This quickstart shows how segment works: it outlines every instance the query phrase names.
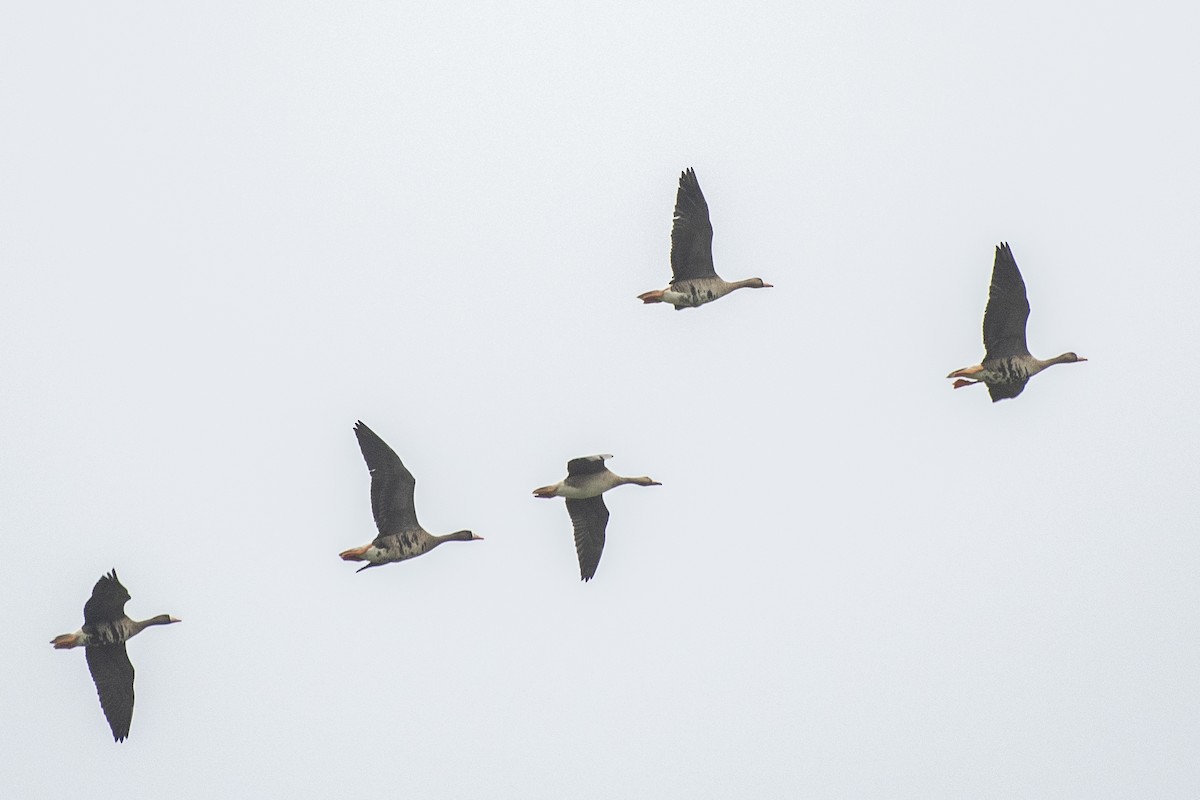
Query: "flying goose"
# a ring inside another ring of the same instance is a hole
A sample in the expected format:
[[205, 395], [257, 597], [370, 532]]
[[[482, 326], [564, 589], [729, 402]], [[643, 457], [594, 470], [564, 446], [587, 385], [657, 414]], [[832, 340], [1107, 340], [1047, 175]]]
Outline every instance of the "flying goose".
[[148, 627], [176, 623], [180, 620], [165, 614], [141, 621], [132, 620], [123, 612], [130, 595], [118, 579], [114, 569], [99, 579], [84, 607], [84, 623], [81, 630], [57, 636], [50, 642], [56, 650], [85, 646], [86, 661], [97, 690], [103, 712], [110, 726], [115, 741], [121, 742], [129, 736], [134, 700], [134, 669], [127, 655], [125, 642]]
[[567, 465], [568, 476], [558, 483], [534, 489], [533, 496], [540, 498], [564, 497], [573, 526], [581, 579], [586, 582], [594, 577], [605, 542], [605, 531], [609, 515], [602, 496], [604, 492], [624, 484], [647, 486], [658, 486], [662, 484], [648, 477], [625, 477], [617, 475], [606, 468], [604, 462], [613, 457], [610, 453], [571, 459]]
[[956, 370], [946, 377], [959, 379], [952, 385], [955, 389], [979, 383], [986, 383], [993, 402], [1019, 396], [1032, 376], [1053, 365], [1087, 361], [1071, 351], [1047, 360], [1040, 360], [1030, 354], [1026, 341], [1026, 325], [1030, 312], [1025, 285], [1009, 246], [1002, 242], [996, 249], [995, 261], [983, 324], [983, 337], [986, 354], [981, 364]]
[[372, 510], [379, 534], [371, 543], [344, 551], [339, 555], [343, 560], [369, 562], [355, 572], [388, 563], [402, 561], [424, 554], [446, 541], [469, 541], [483, 539], [468, 530], [437, 536], [429, 534], [418, 522], [414, 504], [415, 479], [396, 454], [385, 442], [362, 422], [357, 421], [354, 429], [363, 455], [371, 475], [371, 500]]
[[680, 177], [672, 231], [671, 263], [673, 276], [668, 288], [646, 292], [637, 297], [646, 304], [663, 302], [670, 303], [677, 310], [699, 306], [718, 299], [740, 288], [769, 288], [773, 286], [758, 278], [750, 278], [730, 283], [720, 278], [715, 272], [712, 255], [713, 232], [708, 207], [692, 168], [688, 168]]

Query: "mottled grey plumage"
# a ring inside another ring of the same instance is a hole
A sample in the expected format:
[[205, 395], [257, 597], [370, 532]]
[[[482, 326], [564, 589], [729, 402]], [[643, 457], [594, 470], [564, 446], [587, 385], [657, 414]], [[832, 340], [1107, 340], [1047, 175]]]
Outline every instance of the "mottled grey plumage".
[[371, 476], [371, 502], [378, 535], [369, 545], [345, 551], [340, 556], [345, 560], [364, 560], [369, 562], [357, 572], [380, 565], [409, 559], [423, 554], [446, 541], [465, 541], [482, 539], [467, 529], [438, 537], [429, 533], [418, 523], [414, 501], [415, 479], [394, 451], [376, 434], [359, 420], [354, 430]]
[[993, 380], [985, 381], [992, 401], [996, 402], [1002, 399], [1009, 399], [1017, 397], [1025, 388], [1032, 374], [1028, 360], [1033, 357], [1010, 356], [1005, 358], [997, 359], [985, 364], [985, 375]]

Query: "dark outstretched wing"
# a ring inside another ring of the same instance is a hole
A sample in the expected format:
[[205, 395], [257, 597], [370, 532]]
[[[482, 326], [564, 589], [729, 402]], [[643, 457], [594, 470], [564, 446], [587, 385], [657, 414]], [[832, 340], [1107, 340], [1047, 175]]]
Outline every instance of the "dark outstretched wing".
[[1023, 390], [1028, 382], [1027, 378], [1019, 382], [1007, 383], [987, 384], [989, 393], [993, 403], [1003, 399], [1009, 399], [1017, 397]]
[[413, 499], [414, 495], [415, 479], [396, 454], [384, 441], [362, 422], [358, 420], [354, 429], [363, 455], [371, 475], [371, 497], [372, 511], [379, 533], [385, 535], [419, 528]]
[[91, 596], [85, 604], [84, 611], [84, 621], [86, 625], [117, 620], [124, 616], [124, 606], [131, 596], [119, 581], [114, 570], [102, 576], [95, 585]]
[[587, 499], [566, 499], [566, 506], [573, 524], [575, 542], [582, 580], [587, 581], [594, 577], [601, 556], [605, 541], [605, 531], [609, 515], [601, 494]]
[[1002, 242], [996, 249], [995, 261], [983, 326], [983, 336], [986, 354], [985, 361], [1000, 358], [1029, 354], [1026, 342], [1026, 325], [1030, 312], [1025, 285], [1008, 244]]
[[134, 669], [127, 655], [125, 643], [115, 645], [86, 647], [86, 659], [97, 690], [102, 709], [113, 733], [114, 741], [123, 741], [129, 734], [134, 703]]
[[672, 241], [671, 258], [673, 277], [672, 282], [716, 276], [712, 255], [713, 230], [710, 221], [708, 207], [699, 185], [693, 169], [689, 168], [680, 176], [671, 237]]
[[577, 476], [597, 473], [602, 472], [606, 469], [604, 461], [613, 457], [611, 454], [602, 454], [572, 459], [567, 464], [568, 476]]

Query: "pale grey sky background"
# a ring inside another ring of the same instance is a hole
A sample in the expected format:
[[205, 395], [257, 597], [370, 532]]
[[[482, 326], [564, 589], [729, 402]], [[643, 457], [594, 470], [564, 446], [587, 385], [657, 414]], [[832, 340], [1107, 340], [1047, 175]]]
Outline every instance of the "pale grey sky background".
[[[3, 530], [0, 780], [4, 796], [519, 798], [1196, 798], [1200, 793], [1196, 346], [1200, 14], [1180, 3], [417, 3], [271, 2], [9, 4], [0, 27], [0, 266], [0, 526]], [[48, 639], [78, 627], [93, 582], [113, 566], [131, 592], [131, 616], [170, 613], [185, 620], [132, 641], [138, 696], [130, 741], [113, 744], [81, 652], [53, 652]], [[980, 326], [995, 244], [1009, 240], [1030, 289], [1030, 348], [1043, 358], [1072, 349], [1091, 360], [1038, 375], [1020, 398], [993, 406], [981, 388], [953, 392], [943, 375], [981, 359]], [[360, 417], [390, 443], [417, 476], [417, 511], [431, 532], [471, 528], [487, 539], [358, 575], [336, 553], [373, 537], [366, 472], [351, 427]], [[676, 180], [693, 165], [713, 211], [716, 268], [728, 280], [757, 275], [777, 286], [684, 313], [638, 304], [636, 294], [665, 285]], [[614, 452], [613, 470], [662, 480], [662, 488], [614, 490], [607, 547], [595, 582], [580, 584], [566, 510], [528, 492], [562, 477], [568, 457]]]

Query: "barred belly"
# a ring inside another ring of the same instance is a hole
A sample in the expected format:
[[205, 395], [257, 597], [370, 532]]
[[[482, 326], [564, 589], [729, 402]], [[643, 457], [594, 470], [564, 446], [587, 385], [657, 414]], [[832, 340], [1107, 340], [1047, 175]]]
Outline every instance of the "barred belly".
[[422, 554], [429, 549], [429, 541], [416, 532], [409, 532], [393, 536], [387, 547], [380, 549], [373, 547], [368, 550], [366, 554], [369, 560], [381, 562], [402, 561]]
[[674, 283], [663, 294], [663, 300], [673, 305], [677, 308], [688, 307], [697, 307], [717, 299], [721, 295], [711, 283], [693, 280]]
[[107, 646], [121, 643], [127, 640], [130, 633], [126, 624], [127, 620], [96, 622], [83, 627], [87, 646]]
[[1008, 358], [985, 362], [982, 374], [978, 377], [986, 383], [991, 384], [1003, 384], [1020, 383], [1026, 381], [1032, 374], [1028, 364], [1021, 360], [1012, 358]]

